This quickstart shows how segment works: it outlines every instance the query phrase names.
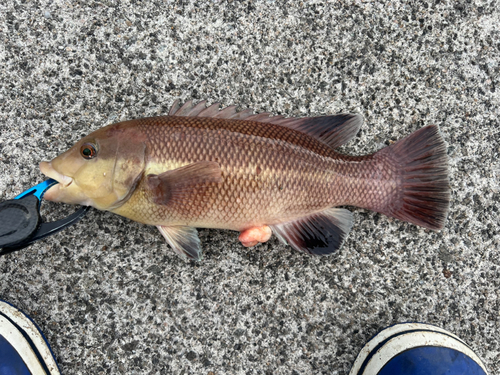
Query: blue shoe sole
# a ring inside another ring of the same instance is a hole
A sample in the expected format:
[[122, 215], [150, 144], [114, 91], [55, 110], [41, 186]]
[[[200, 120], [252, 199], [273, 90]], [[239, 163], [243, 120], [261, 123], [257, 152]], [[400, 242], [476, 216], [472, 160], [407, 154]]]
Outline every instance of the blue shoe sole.
[[370, 340], [360, 352], [351, 370], [349, 375], [444, 375], [487, 375], [486, 368], [471, 348], [456, 336], [445, 330], [431, 325], [418, 323], [402, 323], [384, 329]]
[[26, 375], [32, 374], [60, 375], [60, 371], [50, 347], [46, 339], [41, 331], [35, 323], [24, 313], [14, 306], [4, 301], [0, 300], [0, 373], [3, 375], [19, 374]]

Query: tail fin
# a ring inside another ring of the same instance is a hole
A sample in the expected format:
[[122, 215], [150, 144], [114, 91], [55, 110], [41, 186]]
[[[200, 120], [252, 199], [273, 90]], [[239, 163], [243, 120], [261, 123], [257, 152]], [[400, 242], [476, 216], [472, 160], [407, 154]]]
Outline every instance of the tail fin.
[[450, 195], [450, 190], [448, 174], [448, 161], [445, 144], [440, 134], [438, 127], [431, 125], [421, 129], [381, 151], [386, 152], [396, 164], [400, 180], [398, 199], [387, 207], [384, 214], [430, 229], [438, 230], [443, 228], [449, 207]]

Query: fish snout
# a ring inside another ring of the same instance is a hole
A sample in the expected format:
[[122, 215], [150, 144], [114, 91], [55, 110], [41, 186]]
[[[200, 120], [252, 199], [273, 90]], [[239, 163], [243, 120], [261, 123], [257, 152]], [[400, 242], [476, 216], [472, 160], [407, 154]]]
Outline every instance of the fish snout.
[[68, 187], [74, 181], [71, 177], [63, 175], [53, 168], [51, 162], [42, 161], [39, 165], [39, 167], [41, 171], [44, 175], [57, 181], [64, 187]]

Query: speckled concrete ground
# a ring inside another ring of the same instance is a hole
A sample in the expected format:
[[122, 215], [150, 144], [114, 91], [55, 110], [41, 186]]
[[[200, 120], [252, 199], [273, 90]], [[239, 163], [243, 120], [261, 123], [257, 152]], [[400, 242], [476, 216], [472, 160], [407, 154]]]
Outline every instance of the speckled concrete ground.
[[[77, 226], [25, 250], [0, 258], [0, 297], [24, 309], [44, 329], [64, 374], [346, 374], [363, 344], [380, 329], [395, 322], [418, 321], [436, 324], [458, 334], [476, 350], [493, 374], [500, 372], [500, 291], [499, 229], [500, 189], [499, 100], [500, 18], [498, 2], [484, 0], [415, 2], [341, 1], [326, 5], [321, 2], [239, 1], [20, 1], [4, 0], [0, 6], [0, 199], [7, 199], [44, 179], [37, 167], [39, 161], [53, 158], [85, 134], [111, 122], [165, 113], [175, 98], [209, 100], [292, 116], [333, 114], [342, 111], [362, 112], [366, 123], [356, 139], [342, 149], [351, 154], [367, 154], [428, 124], [438, 124], [448, 145], [453, 203], [445, 230], [435, 233], [360, 209], [353, 209], [356, 222], [346, 244], [336, 256], [317, 259], [299, 254], [273, 240], [252, 250], [241, 247], [234, 231], [200, 230], [206, 260], [199, 264], [182, 262], [166, 245], [157, 230], [95, 209]], [[45, 215], [54, 218], [61, 207], [54, 204], [45, 206]]]

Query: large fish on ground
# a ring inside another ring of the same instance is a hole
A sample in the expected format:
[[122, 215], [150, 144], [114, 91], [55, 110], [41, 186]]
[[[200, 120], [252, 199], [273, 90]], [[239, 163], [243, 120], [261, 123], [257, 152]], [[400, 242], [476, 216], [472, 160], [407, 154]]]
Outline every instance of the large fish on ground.
[[437, 126], [426, 126], [407, 137], [371, 155], [351, 156], [340, 154], [334, 149], [354, 138], [362, 123], [362, 117], [356, 113], [307, 118], [286, 118], [265, 113], [253, 114], [251, 110], [237, 112], [234, 106], [219, 110], [219, 103], [208, 107], [202, 102], [195, 105], [190, 100], [181, 107], [176, 101], [167, 116], [131, 120], [104, 127], [83, 138], [70, 149], [50, 162], [42, 162], [39, 167], [45, 175], [60, 182], [45, 193], [45, 199], [73, 204], [88, 205], [118, 214], [139, 222], [157, 226], [171, 247], [179, 254], [187, 258], [199, 260], [202, 254], [196, 227], [229, 229], [241, 232], [239, 239], [247, 247], [268, 240], [273, 233], [282, 241], [301, 251], [316, 255], [327, 255], [338, 249], [352, 227], [353, 219], [349, 211], [337, 206], [354, 206], [364, 208], [435, 230], [443, 228], [449, 205], [449, 186], [446, 149]]

